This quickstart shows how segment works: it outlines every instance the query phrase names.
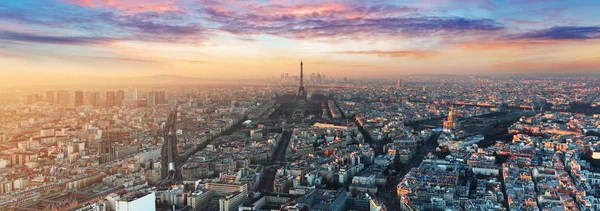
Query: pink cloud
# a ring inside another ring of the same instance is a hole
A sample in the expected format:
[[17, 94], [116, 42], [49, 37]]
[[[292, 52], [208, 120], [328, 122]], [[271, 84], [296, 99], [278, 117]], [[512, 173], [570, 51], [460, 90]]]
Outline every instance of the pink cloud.
[[374, 50], [370, 50], [366, 51], [347, 51], [333, 52], [336, 53], [340, 54], [361, 55], [373, 55], [385, 57], [407, 57], [420, 58], [429, 57], [435, 55], [436, 53], [432, 51], [410, 50], [396, 50], [392, 51]]
[[361, 3], [339, 2], [272, 2], [261, 4], [250, 4], [246, 2], [230, 1], [215, 1], [207, 0], [203, 2], [205, 8], [221, 15], [244, 17], [247, 21], [259, 24], [263, 23], [267, 24], [279, 21], [284, 22], [288, 21], [312, 19], [327, 20], [370, 18], [375, 18], [396, 17], [416, 12], [418, 9], [404, 6], [384, 5], [372, 5]]
[[540, 22], [535, 21], [531, 21], [519, 19], [513, 18], [502, 18], [502, 20], [510, 22], [517, 24], [527, 25], [536, 24]]
[[73, 4], [85, 7], [96, 8], [106, 8], [119, 10], [125, 12], [133, 13], [142, 12], [167, 12], [176, 11], [180, 9], [176, 4], [174, 0], [117, 0], [61, 0], [67, 3]]

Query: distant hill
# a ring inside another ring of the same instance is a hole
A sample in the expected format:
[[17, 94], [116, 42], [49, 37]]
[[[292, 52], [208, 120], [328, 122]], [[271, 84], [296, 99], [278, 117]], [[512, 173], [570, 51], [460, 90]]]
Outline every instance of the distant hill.
[[138, 77], [128, 78], [124, 80], [135, 82], [138, 83], [142, 83], [147, 84], [145, 83], [160, 84], [183, 83], [187, 84], [190, 83], [197, 83], [202, 82], [207, 80], [193, 77], [182, 76], [178, 75], [163, 74], [161, 75], [150, 76], [144, 77]]

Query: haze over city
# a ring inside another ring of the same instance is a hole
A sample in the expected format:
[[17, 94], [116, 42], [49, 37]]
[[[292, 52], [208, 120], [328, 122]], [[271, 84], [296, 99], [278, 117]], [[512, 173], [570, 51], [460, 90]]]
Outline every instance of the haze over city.
[[346, 1], [236, 1], [188, 0], [139, 0], [127, 1], [105, 0], [21, 0], [0, 2], [0, 62], [3, 68], [0, 74], [13, 77], [63, 75], [120, 77], [125, 76], [147, 76], [167, 74], [207, 78], [263, 78], [293, 71], [293, 66], [300, 60], [310, 61], [310, 72], [323, 72], [332, 76], [367, 77], [383, 77], [412, 74], [468, 74], [491, 75], [516, 74], [597, 74], [600, 67], [600, 2], [592, 0], [561, 0], [539, 1], [528, 0], [476, 1], [446, 0]]
[[370, 1], [262, 0], [245, 1], [223, 0], [0, 0], [0, 211], [600, 211], [600, 0], [374, 0]]

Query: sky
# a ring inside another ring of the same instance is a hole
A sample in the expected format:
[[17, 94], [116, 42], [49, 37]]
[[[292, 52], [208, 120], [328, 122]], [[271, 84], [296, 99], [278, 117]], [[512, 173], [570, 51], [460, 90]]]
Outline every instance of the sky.
[[300, 60], [304, 61], [305, 73], [315, 72], [334, 77], [392, 77], [410, 74], [478, 74], [482, 75], [563, 73], [572, 74], [600, 73], [600, 0], [388, 0], [332, 1], [286, 0], [235, 1], [225, 0], [0, 0], [0, 74], [26, 77], [58, 75], [103, 76], [146, 76], [167, 74], [209, 78], [259, 78], [279, 75], [283, 73], [297, 74]]

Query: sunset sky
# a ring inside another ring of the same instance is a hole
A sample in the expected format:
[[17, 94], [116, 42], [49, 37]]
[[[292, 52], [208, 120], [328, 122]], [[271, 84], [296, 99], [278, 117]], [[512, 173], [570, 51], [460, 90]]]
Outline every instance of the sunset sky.
[[52, 75], [143, 76], [166, 74], [213, 78], [240, 78], [278, 76], [285, 71], [295, 75], [301, 58], [305, 63], [305, 71], [323, 73], [333, 76], [358, 76], [381, 77], [410, 74], [503, 74], [526, 73], [600, 73], [600, 0], [483, 0], [313, 1], [294, 0], [286, 1], [174, 0], [2, 0], [0, 4], [0, 74], [15, 75]]

